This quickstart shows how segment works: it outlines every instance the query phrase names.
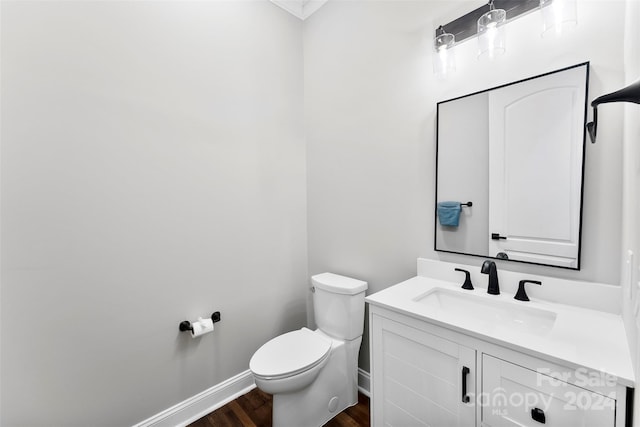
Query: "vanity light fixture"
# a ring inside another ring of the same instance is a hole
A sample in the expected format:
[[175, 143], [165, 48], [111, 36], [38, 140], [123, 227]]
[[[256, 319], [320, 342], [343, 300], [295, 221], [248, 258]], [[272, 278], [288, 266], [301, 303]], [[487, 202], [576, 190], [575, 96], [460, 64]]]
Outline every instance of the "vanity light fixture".
[[[479, 57], [492, 57], [505, 51], [505, 43], [504, 24], [522, 15], [540, 8], [540, 0], [492, 0], [488, 3], [489, 11], [486, 4], [436, 29], [434, 37], [434, 73], [441, 76], [455, 69], [455, 63], [453, 47], [470, 38], [478, 37], [479, 49]], [[438, 48], [446, 46], [445, 51]]]
[[599, 104], [619, 102], [628, 102], [640, 104], [640, 79], [622, 89], [608, 94], [603, 95], [595, 99], [591, 104], [593, 108], [593, 121], [587, 124], [586, 127], [592, 143], [596, 143], [597, 125], [597, 108]]
[[439, 77], [445, 77], [450, 73], [455, 71], [455, 56], [452, 50], [455, 44], [455, 36], [452, 34], [445, 31], [443, 26], [439, 26], [434, 42], [434, 46], [435, 56], [433, 65], [434, 67], [434, 73]]
[[478, 46], [478, 59], [484, 58], [493, 59], [496, 55], [503, 54], [506, 50], [505, 43], [506, 45], [505, 29], [504, 25], [506, 22], [506, 11], [503, 9], [496, 9], [494, 5], [494, 0], [490, 0], [488, 4], [489, 10], [480, 17], [477, 22]]
[[455, 63], [453, 47], [472, 37], [478, 37], [478, 59], [491, 58], [506, 52], [506, 43], [505, 24], [525, 14], [540, 9], [543, 16], [543, 36], [560, 33], [570, 26], [577, 24], [577, 0], [490, 0], [487, 4], [472, 11], [436, 29], [434, 39], [434, 73], [442, 77], [455, 69]]
[[577, 23], [577, 0], [540, 0], [540, 5], [543, 21], [543, 29], [542, 36], [545, 37], [551, 34], [560, 35], [568, 28], [574, 27]]

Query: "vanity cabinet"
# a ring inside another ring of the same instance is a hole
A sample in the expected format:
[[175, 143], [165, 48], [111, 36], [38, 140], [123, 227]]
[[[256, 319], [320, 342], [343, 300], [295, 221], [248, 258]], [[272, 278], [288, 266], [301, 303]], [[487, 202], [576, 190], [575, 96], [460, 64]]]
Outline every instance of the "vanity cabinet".
[[594, 371], [585, 368], [567, 367], [485, 341], [445, 327], [375, 305], [370, 305], [371, 403], [372, 427], [436, 426], [523, 427], [553, 426], [570, 427], [625, 427], [626, 388]]
[[608, 396], [564, 382], [560, 380], [497, 358], [484, 354], [482, 358], [482, 389], [483, 393], [482, 416], [482, 427], [535, 427], [544, 424], [550, 427], [568, 427], [572, 426], [589, 427], [597, 427], [614, 426], [616, 401]]
[[374, 316], [372, 325], [373, 359], [373, 399], [372, 409], [374, 425], [383, 426], [475, 426], [475, 403], [471, 397], [475, 395], [476, 383], [476, 351], [461, 345], [384, 317]]

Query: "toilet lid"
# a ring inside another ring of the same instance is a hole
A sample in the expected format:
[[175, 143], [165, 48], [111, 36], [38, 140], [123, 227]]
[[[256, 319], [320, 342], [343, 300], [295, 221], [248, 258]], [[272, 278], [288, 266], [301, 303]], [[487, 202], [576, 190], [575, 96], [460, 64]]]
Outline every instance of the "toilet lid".
[[331, 342], [327, 339], [306, 328], [295, 331], [289, 332], [272, 339], [259, 348], [250, 360], [250, 371], [259, 376], [269, 378], [291, 376], [311, 368], [324, 360], [331, 348]]

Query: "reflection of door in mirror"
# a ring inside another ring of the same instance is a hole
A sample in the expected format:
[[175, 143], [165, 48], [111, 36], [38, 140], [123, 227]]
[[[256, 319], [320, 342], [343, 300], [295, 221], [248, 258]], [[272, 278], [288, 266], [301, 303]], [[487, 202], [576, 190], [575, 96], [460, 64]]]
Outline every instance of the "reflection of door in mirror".
[[578, 255], [579, 221], [583, 140], [583, 125], [585, 98], [584, 69], [571, 69], [548, 78], [533, 79], [490, 92], [489, 97], [489, 231], [494, 238], [489, 240], [489, 254], [495, 256], [501, 252], [507, 253], [509, 259], [577, 268]]
[[513, 260], [575, 269], [579, 269], [581, 207], [588, 62], [532, 78], [438, 103], [436, 203], [446, 201], [473, 202], [473, 208], [462, 208], [459, 227], [447, 227], [435, 222], [435, 250]]

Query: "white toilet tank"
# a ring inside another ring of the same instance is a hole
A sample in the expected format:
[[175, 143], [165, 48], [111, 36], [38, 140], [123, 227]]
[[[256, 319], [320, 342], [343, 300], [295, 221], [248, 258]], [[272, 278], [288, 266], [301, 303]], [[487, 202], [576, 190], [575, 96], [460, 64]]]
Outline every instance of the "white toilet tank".
[[312, 283], [315, 290], [313, 301], [316, 323], [318, 328], [327, 334], [337, 339], [352, 340], [362, 336], [364, 324], [365, 300], [365, 292], [368, 286], [367, 282], [331, 273], [324, 273], [312, 276]]

